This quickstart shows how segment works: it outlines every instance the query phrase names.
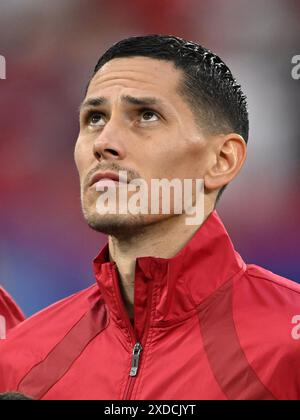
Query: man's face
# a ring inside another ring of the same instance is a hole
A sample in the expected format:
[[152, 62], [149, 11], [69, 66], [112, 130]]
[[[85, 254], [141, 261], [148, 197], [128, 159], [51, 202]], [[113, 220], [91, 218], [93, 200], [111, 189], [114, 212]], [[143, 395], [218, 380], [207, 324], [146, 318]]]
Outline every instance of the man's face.
[[85, 218], [92, 228], [111, 235], [126, 233], [141, 227], [176, 215], [159, 214], [155, 215], [112, 214], [100, 215], [96, 208], [96, 202], [100, 194], [94, 185], [90, 186], [91, 178], [100, 171], [112, 171], [116, 173], [120, 170], [127, 170], [129, 182], [135, 178], [143, 178], [150, 188], [151, 179], [203, 179], [206, 171], [209, 141], [202, 133], [195, 121], [195, 115], [179, 91], [183, 73], [174, 67], [171, 62], [143, 57], [131, 57], [114, 59], [105, 64], [93, 77], [82, 105], [80, 115], [80, 131], [75, 150], [75, 160], [80, 176], [82, 205]]

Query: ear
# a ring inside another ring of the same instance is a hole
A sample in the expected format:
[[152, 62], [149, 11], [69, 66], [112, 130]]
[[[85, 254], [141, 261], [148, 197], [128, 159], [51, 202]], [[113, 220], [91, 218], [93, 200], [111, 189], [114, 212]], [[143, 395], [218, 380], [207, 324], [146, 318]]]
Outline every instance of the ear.
[[214, 154], [211, 165], [207, 170], [204, 181], [205, 187], [208, 191], [218, 190], [227, 184], [236, 177], [244, 163], [247, 153], [247, 148], [245, 140], [239, 135], [235, 133], [231, 133], [227, 135], [217, 136], [211, 141], [213, 142], [211, 152]]

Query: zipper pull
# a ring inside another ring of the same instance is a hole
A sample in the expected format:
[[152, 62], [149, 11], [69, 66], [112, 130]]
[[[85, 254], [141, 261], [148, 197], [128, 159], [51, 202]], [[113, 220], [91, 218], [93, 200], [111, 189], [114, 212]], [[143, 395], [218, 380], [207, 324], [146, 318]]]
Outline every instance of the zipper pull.
[[142, 350], [142, 347], [140, 343], [138, 341], [133, 348], [132, 361], [132, 365], [129, 376], [136, 376], [138, 371], [140, 355]]

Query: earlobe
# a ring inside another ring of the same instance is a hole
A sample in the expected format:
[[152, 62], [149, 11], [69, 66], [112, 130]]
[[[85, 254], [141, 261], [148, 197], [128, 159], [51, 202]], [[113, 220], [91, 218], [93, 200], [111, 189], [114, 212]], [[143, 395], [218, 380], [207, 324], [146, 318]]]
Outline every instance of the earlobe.
[[218, 190], [229, 183], [236, 177], [243, 165], [246, 158], [247, 148], [245, 140], [239, 135], [235, 133], [231, 133], [227, 135], [215, 138], [214, 156], [213, 163], [206, 173], [204, 181], [205, 187], [208, 191]]

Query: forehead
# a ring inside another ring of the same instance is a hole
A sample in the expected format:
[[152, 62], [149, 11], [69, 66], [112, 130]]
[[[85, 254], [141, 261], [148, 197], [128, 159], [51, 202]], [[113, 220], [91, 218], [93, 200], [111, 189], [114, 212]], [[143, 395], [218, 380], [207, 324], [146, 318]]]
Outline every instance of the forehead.
[[170, 101], [174, 100], [178, 94], [177, 90], [182, 76], [181, 70], [175, 68], [173, 63], [165, 60], [161, 60], [144, 57], [130, 57], [128, 58], [116, 58], [106, 63], [94, 76], [89, 86], [87, 93], [87, 97], [103, 94], [126, 89], [132, 90], [143, 93], [154, 94]]

